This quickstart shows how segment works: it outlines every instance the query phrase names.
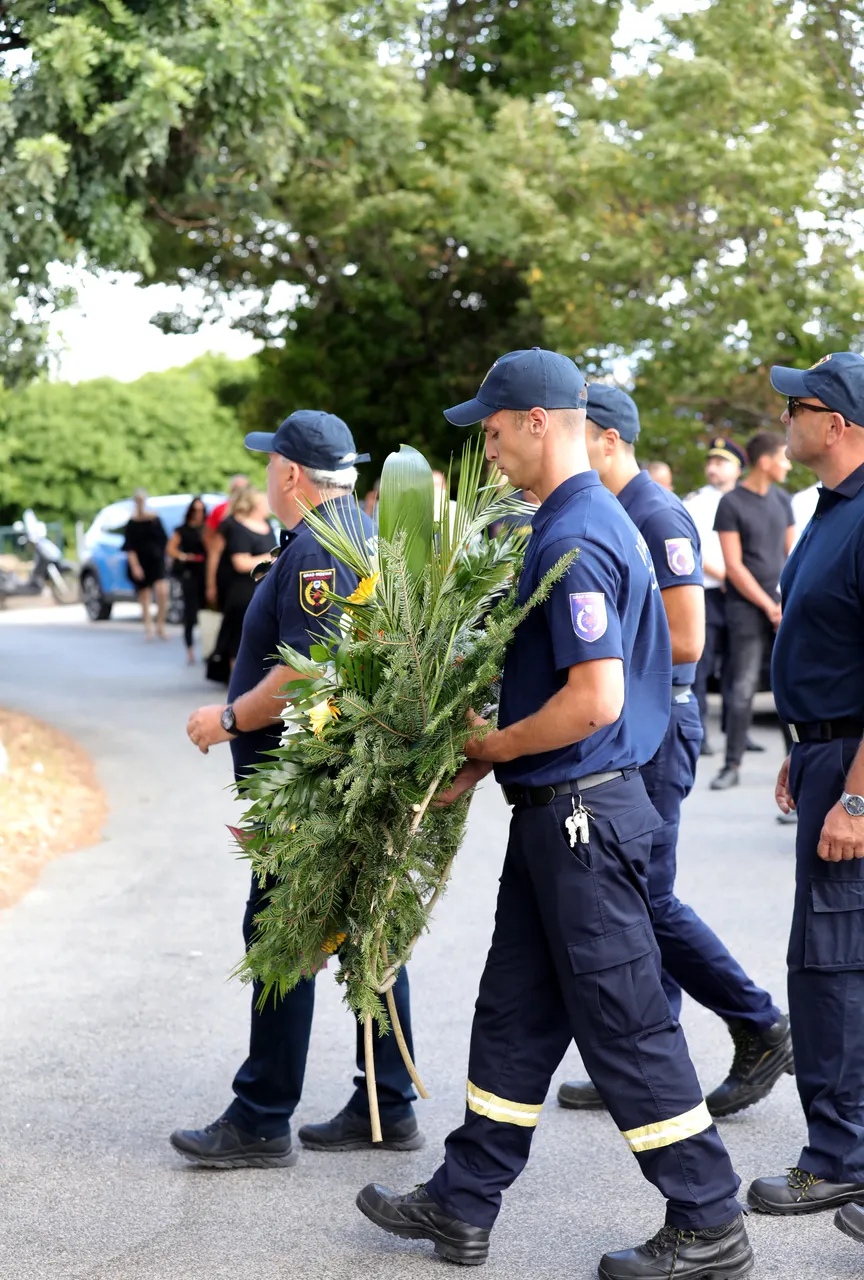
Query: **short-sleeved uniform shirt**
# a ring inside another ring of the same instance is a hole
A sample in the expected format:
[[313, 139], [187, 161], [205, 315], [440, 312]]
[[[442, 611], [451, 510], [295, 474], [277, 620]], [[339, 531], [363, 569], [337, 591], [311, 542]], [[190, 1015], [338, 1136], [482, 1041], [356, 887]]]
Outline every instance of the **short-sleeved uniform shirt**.
[[543, 604], [534, 608], [516, 630], [505, 660], [499, 718], [501, 728], [534, 714], [566, 684], [570, 668], [590, 660], [616, 658], [623, 661], [625, 684], [624, 710], [617, 721], [569, 747], [520, 758], [494, 767], [497, 780], [503, 784], [540, 785], [574, 780], [587, 774], [643, 765], [652, 757], [663, 739], [671, 711], [671, 646], [665, 613], [646, 542], [617, 501], [602, 485], [596, 472], [590, 470], [567, 479], [545, 501], [534, 516], [518, 590], [519, 601], [525, 603], [546, 574], [566, 553], [576, 548], [578, 556]]
[[[738, 532], [741, 540], [742, 562], [766, 593], [773, 598], [778, 599], [778, 584], [786, 559], [786, 530], [796, 524], [790, 498], [783, 490], [774, 485], [763, 495], [755, 493], [741, 485], [721, 497], [715, 520], [716, 532]], [[730, 600], [745, 599], [727, 580], [727, 595]]]
[[[656, 484], [646, 472], [640, 472], [617, 495], [619, 501], [646, 541], [653, 561], [657, 582], [660, 590], [686, 585], [703, 586], [700, 538], [693, 518], [676, 495]], [[696, 663], [674, 665], [672, 676], [673, 686], [691, 685], [695, 679]]]
[[[296, 528], [282, 535], [282, 549], [273, 566], [256, 588], [244, 619], [241, 642], [228, 692], [229, 703], [254, 688], [280, 659], [276, 648], [280, 643], [289, 645], [305, 656], [309, 655], [310, 646], [324, 635], [335, 607], [329, 603], [328, 591], [344, 597], [350, 595], [357, 586], [357, 576], [320, 546], [309, 528], [302, 521]], [[262, 754], [277, 747], [283, 726], [278, 721], [267, 728], [239, 735], [231, 741], [235, 773], [240, 776], [262, 759]], [[354, 495], [336, 499], [336, 518], [346, 527], [365, 539], [372, 536], [372, 521], [358, 508]]]
[[781, 577], [783, 614], [773, 650], [772, 687], [778, 714], [789, 724], [848, 718], [864, 720], [864, 465], [833, 489], [821, 488], [814, 516], [793, 550]]

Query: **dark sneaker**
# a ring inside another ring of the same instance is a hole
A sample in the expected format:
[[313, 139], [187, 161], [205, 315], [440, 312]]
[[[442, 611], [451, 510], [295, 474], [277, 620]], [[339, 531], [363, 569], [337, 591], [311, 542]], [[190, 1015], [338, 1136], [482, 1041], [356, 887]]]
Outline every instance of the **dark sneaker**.
[[599, 1264], [598, 1273], [601, 1280], [733, 1280], [747, 1275], [754, 1267], [754, 1256], [744, 1226], [743, 1215], [739, 1214], [733, 1221], [721, 1227], [688, 1231], [666, 1224], [651, 1240], [636, 1248], [604, 1255]]
[[858, 1242], [864, 1244], [864, 1207], [857, 1203], [850, 1202], [838, 1209], [834, 1218], [835, 1225], [840, 1230]]
[[715, 790], [725, 790], [733, 787], [739, 785], [739, 771], [737, 767], [731, 767], [727, 766], [722, 769], [710, 784], [710, 789]]
[[408, 1194], [398, 1195], [377, 1184], [369, 1184], [359, 1192], [356, 1203], [361, 1212], [373, 1223], [389, 1233], [408, 1239], [426, 1239], [434, 1242], [436, 1254], [450, 1261], [467, 1265], [480, 1265], [488, 1259], [490, 1232], [449, 1216], [426, 1193], [425, 1184], [421, 1184]]
[[306, 1125], [300, 1128], [298, 1138], [306, 1148], [318, 1151], [346, 1151], [371, 1148], [378, 1150], [414, 1151], [422, 1148], [426, 1142], [413, 1115], [396, 1123], [382, 1122], [382, 1143], [373, 1143], [370, 1119], [346, 1108], [328, 1122]]
[[605, 1105], [593, 1084], [589, 1081], [581, 1081], [577, 1082], [564, 1082], [559, 1088], [557, 1098], [559, 1105], [564, 1108], [577, 1110], [584, 1109], [605, 1109]]
[[749, 736], [746, 739], [745, 751], [753, 753], [764, 753], [766, 749], [765, 746]]
[[175, 1130], [169, 1138], [175, 1150], [192, 1162], [211, 1168], [254, 1168], [290, 1167], [297, 1163], [298, 1155], [292, 1148], [290, 1133], [279, 1137], [261, 1138], [248, 1134], [234, 1126], [224, 1116], [201, 1130]]
[[703, 736], [699, 753], [701, 757], [708, 757], [716, 755], [716, 751], [713, 745], [707, 736]]
[[707, 1109], [715, 1118], [731, 1115], [747, 1108], [766, 1096], [783, 1073], [794, 1075], [793, 1053], [789, 1019], [784, 1015], [770, 1028], [763, 1033], [754, 1032], [749, 1025], [737, 1020], [727, 1023], [735, 1045], [733, 1061], [728, 1077], [706, 1098]]
[[782, 825], [797, 825], [798, 821], [798, 816], [797, 811], [793, 810], [787, 814], [781, 812], [776, 815], [776, 821]]
[[760, 1212], [775, 1215], [803, 1215], [837, 1207], [855, 1201], [864, 1203], [864, 1184], [831, 1183], [797, 1167], [792, 1167], [785, 1176], [758, 1178], [751, 1184], [747, 1194], [748, 1205]]

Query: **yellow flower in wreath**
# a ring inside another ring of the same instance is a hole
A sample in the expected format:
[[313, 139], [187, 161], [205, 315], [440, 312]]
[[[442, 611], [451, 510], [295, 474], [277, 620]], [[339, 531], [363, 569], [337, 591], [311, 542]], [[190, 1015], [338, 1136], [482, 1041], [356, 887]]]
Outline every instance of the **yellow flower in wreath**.
[[361, 580], [353, 593], [347, 599], [349, 604], [366, 604], [374, 597], [376, 590], [377, 582], [380, 576], [379, 572], [374, 574]]
[[310, 708], [308, 714], [314, 735], [319, 736], [326, 725], [340, 716], [340, 710], [333, 699], [326, 699]]

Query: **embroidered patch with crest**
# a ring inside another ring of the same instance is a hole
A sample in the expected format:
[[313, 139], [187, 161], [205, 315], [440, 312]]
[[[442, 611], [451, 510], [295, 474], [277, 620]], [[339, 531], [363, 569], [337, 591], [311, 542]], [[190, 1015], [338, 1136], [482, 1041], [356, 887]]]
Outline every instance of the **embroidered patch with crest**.
[[682, 538], [665, 539], [666, 558], [670, 569], [677, 576], [691, 576], [695, 570], [695, 556], [691, 539], [682, 537]]
[[300, 604], [304, 611], [313, 616], [320, 616], [329, 608], [329, 595], [335, 584], [335, 568], [304, 571], [300, 571]]
[[831, 360], [833, 353], [829, 353], [822, 357], [809, 367], [809, 369], [814, 369], [827, 362]]
[[577, 636], [589, 643], [596, 641], [604, 635], [609, 625], [604, 592], [577, 592], [569, 595], [572, 626]]

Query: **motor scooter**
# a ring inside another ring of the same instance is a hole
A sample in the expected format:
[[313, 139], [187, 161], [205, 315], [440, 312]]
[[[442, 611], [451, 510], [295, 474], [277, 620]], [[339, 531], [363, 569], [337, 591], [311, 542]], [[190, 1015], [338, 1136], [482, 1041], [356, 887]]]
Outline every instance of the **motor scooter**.
[[0, 569], [0, 608], [4, 607], [8, 597], [40, 596], [47, 584], [58, 604], [73, 603], [77, 598], [77, 583], [74, 565], [63, 558], [60, 548], [47, 535], [46, 525], [36, 517], [32, 509], [27, 509], [13, 527], [18, 535], [18, 544], [25, 549], [32, 548], [33, 564], [29, 577], [23, 580], [11, 571]]

